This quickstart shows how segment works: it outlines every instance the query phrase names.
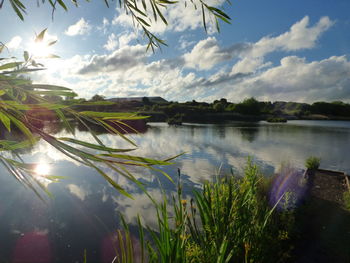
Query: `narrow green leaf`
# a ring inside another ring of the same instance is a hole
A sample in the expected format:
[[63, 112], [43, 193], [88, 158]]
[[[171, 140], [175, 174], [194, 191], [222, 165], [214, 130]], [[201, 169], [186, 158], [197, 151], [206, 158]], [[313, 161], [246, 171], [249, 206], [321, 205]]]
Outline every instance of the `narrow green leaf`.
[[23, 53], [24, 59], [26, 61], [28, 61], [29, 57], [29, 55], [28, 51], [24, 51], [24, 55]]
[[14, 1], [10, 1], [11, 5], [13, 9], [16, 13], [19, 18], [23, 21], [24, 19], [23, 15], [21, 11], [13, 2]]
[[0, 119], [1, 121], [9, 132], [11, 131], [10, 122], [10, 118], [6, 116], [7, 115], [3, 112], [0, 112]]
[[165, 23], [163, 24], [168, 25], [168, 22], [167, 21], [160, 10], [159, 9], [157, 5], [155, 3], [155, 9], [156, 9], [158, 14], [161, 18], [161, 20]]
[[149, 27], [150, 27], [150, 24], [146, 22], [143, 18], [139, 17], [136, 17], [136, 19], [146, 26]]
[[31, 146], [34, 144], [31, 141], [27, 140], [21, 141], [23, 142], [12, 141], [4, 140], [0, 140], [0, 144], [3, 148], [3, 150], [10, 151], [14, 151], [14, 150], [26, 148]]
[[118, 191], [122, 194], [129, 198], [134, 199], [132, 195], [127, 192], [118, 184], [111, 178], [105, 173], [100, 169], [88, 160], [85, 160], [88, 164], [101, 174], [107, 181], [108, 182]]
[[93, 149], [104, 151], [113, 152], [127, 152], [135, 150], [136, 149], [117, 149], [108, 147], [95, 144], [93, 144], [86, 142], [74, 139], [73, 138], [61, 137], [62, 138], [57, 138], [62, 141], [67, 141], [76, 144], [81, 145], [88, 148]]
[[54, 54], [50, 54], [45, 57], [47, 58], [60, 58], [60, 56]]
[[157, 160], [141, 157], [128, 155], [118, 154], [101, 154], [97, 156], [107, 156], [113, 158], [117, 158], [122, 159], [135, 161], [143, 163], [150, 165], [168, 165], [173, 164], [168, 162]]
[[0, 70], [6, 70], [4, 69], [14, 68], [21, 65], [22, 64], [24, 63], [22, 62], [12, 62], [8, 63], [5, 64], [1, 65], [0, 66]]
[[5, 72], [7, 73], [10, 74], [8, 73], [16, 74], [25, 73], [37, 71], [43, 70], [46, 68], [22, 68], [24, 69], [14, 70], [9, 72]]
[[101, 119], [106, 120], [135, 120], [146, 119], [150, 117], [148, 116], [133, 116], [131, 115], [129, 116], [125, 115], [127, 116], [113, 117], [105, 117]]
[[70, 131], [70, 133], [74, 135], [75, 133], [75, 131], [67, 120], [67, 119], [63, 113], [60, 109], [56, 109], [55, 111], [57, 115], [58, 115], [61, 120], [62, 122], [63, 120], [64, 127]]
[[35, 140], [35, 139], [31, 131], [19, 120], [13, 116], [9, 114], [6, 116], [9, 117], [12, 122], [27, 136], [30, 141], [34, 144]]
[[37, 35], [37, 36], [35, 40], [35, 42], [42, 42], [44, 37], [47, 30], [47, 28], [43, 30]]
[[203, 24], [205, 31], [206, 32], [207, 32], [206, 21], [205, 14], [204, 5], [203, 4], [201, 5], [202, 9], [202, 18]]
[[39, 84], [35, 84], [31, 86], [35, 89], [54, 90], [71, 91], [71, 89], [65, 87], [53, 85]]
[[53, 41], [49, 43], [48, 42], [48, 46], [54, 45], [57, 41], [56, 39], [55, 41]]
[[57, 0], [57, 1], [62, 8], [66, 11], [68, 10], [66, 6], [62, 0]]
[[71, 91], [72, 92], [56, 90], [49, 91], [39, 90], [34, 90], [36, 91], [31, 91], [30, 93], [38, 95], [47, 95], [60, 96], [71, 97], [75, 97], [78, 95], [75, 92]]

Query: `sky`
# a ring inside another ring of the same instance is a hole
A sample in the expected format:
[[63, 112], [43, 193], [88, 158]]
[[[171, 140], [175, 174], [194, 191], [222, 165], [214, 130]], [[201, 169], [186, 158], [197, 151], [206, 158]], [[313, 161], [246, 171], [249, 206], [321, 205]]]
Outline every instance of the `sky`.
[[[216, 31], [209, 14], [207, 32], [203, 29], [201, 8], [195, 9], [189, 0], [186, 6], [183, 1], [163, 10], [168, 22], [168, 27], [159, 20], [151, 23], [149, 30], [166, 41], [167, 45], [153, 52], [146, 51], [147, 43], [140, 29], [135, 27], [129, 16], [113, 1], [108, 9], [102, 0], [89, 2], [80, 1], [78, 9], [67, 2], [68, 12], [59, 8], [55, 11], [53, 19], [49, 4], [42, 4], [38, 7], [35, 1], [23, 1], [28, 3], [24, 23], [17, 17], [6, 0], [0, 12], [0, 41], [8, 45], [4, 56], [14, 56], [21, 60], [25, 49], [39, 56], [43, 51], [57, 54], [60, 58], [39, 61], [45, 65], [46, 70], [30, 75], [34, 82], [59, 85], [73, 89], [82, 98], [88, 99], [97, 94], [107, 97], [160, 96], [170, 101], [188, 101], [193, 100], [210, 102], [224, 97], [233, 102], [238, 102], [250, 97], [266, 101], [289, 101], [308, 102], [341, 100], [350, 103], [350, 15], [350, 0], [236, 0], [229, 4], [223, 0], [207, 0], [210, 5], [221, 8], [231, 17], [231, 24], [220, 23], [220, 32]], [[35, 35], [47, 27], [46, 41], [58, 40], [48, 52], [44, 47], [37, 47], [33, 42]]]

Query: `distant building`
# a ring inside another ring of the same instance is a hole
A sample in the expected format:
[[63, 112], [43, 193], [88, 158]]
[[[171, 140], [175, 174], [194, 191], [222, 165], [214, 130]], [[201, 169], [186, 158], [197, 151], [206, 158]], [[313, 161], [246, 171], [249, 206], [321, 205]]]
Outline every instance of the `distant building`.
[[154, 103], [160, 104], [163, 103], [168, 103], [168, 101], [163, 98], [159, 96], [155, 96], [151, 97], [123, 97], [107, 99], [108, 101], [115, 102], [132, 102], [130, 101], [142, 102], [144, 98], [148, 98], [149, 102]]

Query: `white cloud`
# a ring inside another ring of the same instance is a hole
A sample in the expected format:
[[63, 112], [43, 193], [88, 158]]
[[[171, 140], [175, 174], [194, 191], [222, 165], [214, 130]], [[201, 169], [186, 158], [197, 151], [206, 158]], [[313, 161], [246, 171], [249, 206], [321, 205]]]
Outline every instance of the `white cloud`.
[[266, 54], [277, 50], [290, 51], [294, 51], [302, 49], [309, 49], [315, 47], [316, 43], [320, 36], [335, 23], [327, 17], [322, 17], [316, 25], [309, 27], [309, 17], [305, 16], [303, 19], [296, 23], [291, 27], [289, 31], [276, 37], [265, 37], [260, 40], [254, 44], [250, 55], [257, 57], [266, 55]]
[[266, 65], [263, 60], [264, 56], [272, 52], [280, 50], [287, 51], [293, 51], [313, 48], [316, 44], [321, 34], [330, 28], [335, 23], [327, 17], [321, 18], [317, 24], [309, 28], [309, 17], [306, 16], [301, 20], [293, 25], [289, 31], [275, 37], [264, 37], [255, 43], [245, 43], [235, 44], [227, 48], [220, 47], [215, 37], [209, 37], [206, 39], [198, 42], [189, 53], [184, 54], [184, 58], [186, 62], [186, 67], [202, 70], [207, 70], [212, 68], [219, 63], [232, 60], [234, 58], [242, 58], [233, 68], [232, 73], [245, 73], [252, 72]]
[[[158, 15], [157, 21], [154, 20], [152, 11], [147, 11], [148, 15], [147, 22], [151, 25], [148, 29], [153, 33], [162, 34], [168, 31], [182, 32], [188, 30], [194, 30], [203, 27], [202, 10], [199, 3], [193, 4], [189, 2], [187, 7], [180, 3], [172, 5], [168, 5], [167, 8], [160, 8], [161, 13], [162, 12], [168, 23], [166, 26]], [[112, 24], [117, 25], [121, 25], [125, 27], [133, 27], [134, 25], [133, 21], [130, 15], [123, 13], [119, 12], [115, 17], [112, 22]], [[206, 11], [207, 30], [209, 34], [216, 32], [214, 21], [215, 21], [211, 14]], [[207, 5], [216, 7], [220, 6], [226, 1], [222, 0], [211, 0], [206, 2]], [[152, 10], [152, 8], [148, 5], [147, 9]]]
[[117, 36], [113, 33], [110, 35], [109, 36], [107, 42], [104, 46], [105, 49], [109, 51], [111, 51], [115, 50], [119, 47], [120, 48], [125, 47], [133, 40], [137, 38], [137, 35], [133, 32], [129, 33], [120, 34], [119, 36]]
[[137, 35], [133, 32], [129, 33], [126, 33], [119, 36], [119, 47], [121, 48], [126, 46], [133, 40], [137, 38]]
[[109, 51], [111, 51], [115, 49], [118, 45], [118, 39], [117, 41], [116, 36], [113, 32], [112, 34], [108, 36], [108, 38], [107, 42], [104, 46], [105, 49]]
[[[214, 37], [210, 37], [206, 39], [199, 41], [193, 48], [191, 52], [185, 54], [184, 57], [187, 67], [192, 68], [196, 68], [202, 70], [211, 69], [215, 65], [220, 62], [227, 60], [231, 58], [230, 54], [226, 54], [221, 51], [217, 41]], [[226, 57], [229, 56], [229, 58]]]
[[86, 63], [76, 71], [79, 74], [102, 74], [108, 72], [124, 72], [129, 69], [138, 65], [144, 61], [148, 54], [146, 52], [146, 47], [141, 45], [136, 45], [134, 46], [126, 46], [119, 49], [108, 55], [94, 55], [88, 63]]
[[87, 193], [84, 189], [74, 184], [69, 184], [65, 187], [67, 187], [71, 193], [81, 200], [84, 201], [86, 197]]
[[[238, 93], [244, 96], [250, 94], [259, 97], [268, 97], [274, 100], [284, 99], [302, 101], [329, 100], [350, 100], [350, 61], [344, 56], [335, 56], [319, 61], [307, 62], [304, 58], [300, 58], [295, 56], [291, 56], [281, 59], [280, 65], [269, 69], [257, 76], [246, 80], [241, 83]], [[232, 92], [230, 95], [233, 96]]]
[[188, 47], [193, 46], [196, 42], [197, 41], [192, 41], [188, 39], [190, 37], [188, 36], [184, 36], [184, 35], [180, 37], [179, 41], [179, 45], [181, 45], [177, 48], [181, 50], [186, 50]]
[[[150, 53], [146, 53], [146, 47], [142, 45], [130, 45], [130, 41], [136, 38], [136, 33], [123, 33], [119, 35], [111, 35], [105, 47], [113, 51], [104, 55], [97, 55], [77, 56], [53, 65], [53, 69], [48, 65], [50, 76], [40, 79], [53, 84], [64, 85], [72, 88], [81, 96], [88, 98], [97, 93], [108, 97], [125, 96], [162, 96], [170, 100], [201, 100], [212, 101], [218, 98], [225, 97], [233, 101], [238, 101], [250, 96], [254, 96], [260, 99], [279, 100], [313, 101], [319, 99], [340, 99], [349, 100], [348, 61], [346, 57], [332, 57], [319, 61], [308, 62], [304, 59], [296, 56], [289, 56], [282, 59], [280, 65], [275, 66], [269, 61], [265, 61], [266, 54], [276, 51], [292, 51], [315, 47], [319, 38], [333, 23], [328, 17], [322, 18], [313, 26], [309, 26], [309, 18], [305, 17], [294, 25], [286, 32], [274, 37], [264, 37], [254, 43], [238, 43], [228, 47], [222, 47], [215, 37], [209, 37], [200, 41], [188, 52], [178, 58], [149, 61]], [[202, 71], [207, 76], [202, 78]]]
[[255, 58], [245, 57], [239, 61], [232, 67], [231, 74], [248, 73], [254, 72], [258, 69], [261, 69], [266, 67], [271, 66], [271, 63], [267, 62], [268, 63], [264, 63], [264, 61], [262, 57]]
[[72, 25], [68, 27], [68, 28], [65, 32], [66, 35], [71, 36], [81, 35], [88, 34], [90, 31], [92, 27], [91, 26], [84, 18], [81, 18], [79, 21]]
[[104, 17], [102, 22], [104, 27], [108, 26], [110, 24], [108, 19]]
[[96, 27], [97, 29], [97, 30], [101, 31], [105, 34], [107, 34], [108, 30], [109, 27], [111, 23], [108, 19], [104, 17], [102, 20], [102, 24]]
[[8, 49], [10, 49], [15, 50], [19, 48], [21, 43], [22, 43], [22, 38], [20, 36], [16, 36], [12, 38], [9, 42], [5, 44]]

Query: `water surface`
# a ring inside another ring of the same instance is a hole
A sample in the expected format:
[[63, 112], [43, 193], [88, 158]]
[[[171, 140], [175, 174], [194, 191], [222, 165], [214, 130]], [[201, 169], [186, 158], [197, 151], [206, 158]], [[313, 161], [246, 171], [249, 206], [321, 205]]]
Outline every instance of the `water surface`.
[[[134, 195], [134, 201], [118, 193], [95, 172], [68, 158], [43, 142], [39, 143], [23, 156], [27, 161], [47, 163], [51, 174], [67, 177], [63, 181], [48, 186], [54, 197], [44, 202], [40, 201], [31, 190], [25, 188], [2, 169], [0, 180], [0, 256], [3, 262], [20, 262], [25, 257], [34, 259], [26, 262], [83, 262], [84, 249], [87, 250], [88, 262], [111, 262], [113, 251], [112, 241], [116, 229], [120, 228], [119, 213], [123, 214], [127, 222], [133, 226], [135, 217], [139, 212], [147, 224], [155, 227], [154, 214], [151, 202], [136, 186], [110, 170], [104, 170]], [[285, 124], [234, 122], [223, 125], [201, 124], [186, 124], [176, 127], [161, 123], [152, 123], [145, 134], [129, 135], [139, 146], [133, 154], [147, 157], [163, 159], [182, 153], [185, 153], [176, 159], [174, 165], [162, 168], [177, 181], [177, 168], [181, 171], [185, 194], [189, 195], [193, 187], [199, 187], [203, 181], [210, 180], [218, 173], [241, 172], [249, 155], [267, 176], [275, 173], [284, 161], [297, 168], [303, 168], [305, 159], [311, 155], [321, 157], [321, 168], [341, 170], [350, 173], [350, 155], [348, 154], [350, 138], [350, 122], [330, 121], [290, 121]], [[160, 201], [162, 194], [159, 184], [164, 188], [169, 197], [177, 188], [161, 174], [142, 169], [131, 170], [139, 180], [146, 184], [151, 195]], [[120, 138], [109, 134], [101, 134], [101, 138], [107, 146], [119, 148], [131, 146]], [[77, 139], [92, 141], [91, 136], [86, 132], [77, 130]], [[57, 129], [58, 137], [67, 136], [64, 130]], [[36, 258], [30, 251], [41, 255], [41, 259]]]

